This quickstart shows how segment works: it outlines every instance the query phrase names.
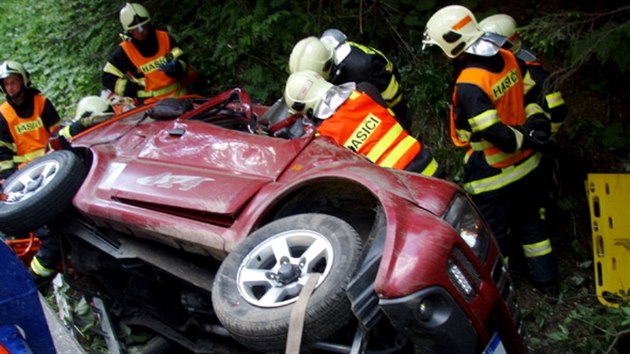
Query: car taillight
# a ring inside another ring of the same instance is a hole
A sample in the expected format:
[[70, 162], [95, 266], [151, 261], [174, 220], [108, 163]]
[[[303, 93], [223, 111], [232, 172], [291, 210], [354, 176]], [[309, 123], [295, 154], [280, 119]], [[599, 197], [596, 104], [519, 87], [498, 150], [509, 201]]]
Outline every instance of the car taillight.
[[472, 203], [463, 194], [456, 194], [445, 214], [444, 218], [459, 234], [466, 243], [481, 260], [485, 260], [489, 248], [490, 240], [490, 232], [488, 227], [483, 218]]

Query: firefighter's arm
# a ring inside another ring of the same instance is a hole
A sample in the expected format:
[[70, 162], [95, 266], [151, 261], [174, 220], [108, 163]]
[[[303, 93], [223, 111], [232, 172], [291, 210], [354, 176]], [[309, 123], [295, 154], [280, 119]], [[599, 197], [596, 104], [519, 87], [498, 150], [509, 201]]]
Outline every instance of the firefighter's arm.
[[144, 78], [133, 77], [130, 73], [138, 71], [121, 48], [118, 48], [111, 56], [105, 65], [101, 77], [103, 86], [120, 96], [125, 97], [137, 97], [137, 91], [144, 89], [143, 80]]
[[167, 54], [168, 59], [165, 63], [161, 64], [159, 68], [168, 76], [176, 79], [180, 79], [184, 77], [187, 71], [188, 67], [188, 60], [187, 56], [184, 52], [178, 45], [175, 39], [169, 34], [169, 39], [170, 47], [169, 54]]
[[0, 114], [0, 179], [6, 179], [17, 169], [13, 161], [13, 157], [15, 153], [15, 145], [12, 137], [10, 133], [5, 119]]
[[50, 100], [46, 99], [43, 112], [41, 116], [43, 122], [48, 132], [52, 135], [57, 132], [60, 128], [61, 119], [58, 113], [53, 105]]
[[461, 110], [460, 114], [464, 114], [470, 127], [472, 141], [486, 140], [505, 152], [512, 152], [522, 149], [525, 138], [522, 132], [517, 128], [507, 125], [502, 122], [494, 105], [490, 99], [481, 89], [474, 85], [466, 84], [458, 84], [457, 97]]

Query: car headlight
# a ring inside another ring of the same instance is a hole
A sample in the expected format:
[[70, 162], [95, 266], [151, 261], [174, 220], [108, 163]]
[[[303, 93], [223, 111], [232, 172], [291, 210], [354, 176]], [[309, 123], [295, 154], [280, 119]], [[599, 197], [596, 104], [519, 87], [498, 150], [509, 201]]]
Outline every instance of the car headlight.
[[481, 260], [485, 260], [488, 250], [490, 242], [490, 231], [482, 216], [468, 198], [461, 194], [456, 195], [447, 210], [444, 218], [459, 234], [465, 242]]

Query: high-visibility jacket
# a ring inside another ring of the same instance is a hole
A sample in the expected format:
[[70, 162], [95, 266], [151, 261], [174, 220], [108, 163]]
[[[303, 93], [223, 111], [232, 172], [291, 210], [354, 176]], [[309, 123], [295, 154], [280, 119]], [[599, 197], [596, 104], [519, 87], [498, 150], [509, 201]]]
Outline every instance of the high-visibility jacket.
[[483, 139], [474, 142], [470, 138], [474, 132], [480, 132], [496, 123], [500, 122], [508, 126], [521, 125], [525, 122], [524, 92], [525, 88], [523, 76], [514, 55], [502, 48], [499, 52], [505, 64], [501, 72], [494, 73], [484, 69], [475, 67], [464, 68], [457, 79], [456, 84], [472, 84], [484, 91], [494, 104], [494, 109], [487, 110], [474, 117], [469, 118], [470, 131], [456, 126], [457, 86], [453, 94], [453, 106], [451, 110], [451, 136], [456, 146], [466, 146], [470, 148], [469, 155], [474, 151], [483, 151], [487, 164], [495, 168], [504, 168], [513, 165], [526, 159], [535, 152], [531, 149], [518, 150], [513, 152], [504, 152], [490, 142]]
[[8, 102], [4, 102], [0, 107], [0, 112], [6, 121], [15, 146], [15, 154], [13, 158], [13, 162], [18, 165], [24, 164], [44, 155], [51, 134], [45, 125], [41, 117], [46, 103], [46, 97], [39, 95], [34, 95], [34, 108], [31, 117], [19, 117], [15, 110]]
[[152, 57], [144, 57], [132, 43], [128, 41], [123, 41], [120, 45], [131, 61], [142, 74], [144, 74], [144, 78], [138, 79], [139, 83], [144, 86], [144, 90], [139, 90], [137, 94], [139, 98], [144, 99], [144, 103], [150, 103], [166, 97], [174, 97], [181, 96], [187, 92], [179, 80], [170, 77], [161, 70], [159, 70], [159, 66], [168, 61], [175, 60], [184, 53], [179, 47], [170, 48], [170, 41], [168, 33], [160, 30], [156, 30], [156, 34], [158, 43], [158, 51]]
[[371, 161], [383, 167], [398, 169], [404, 169], [421, 151], [423, 147], [420, 142], [408, 134], [396, 120], [389, 110], [375, 102], [370, 96], [355, 89], [350, 96], [337, 110], [332, 116], [324, 120], [317, 128], [317, 134], [331, 138], [339, 144], [348, 148], [366, 157]]

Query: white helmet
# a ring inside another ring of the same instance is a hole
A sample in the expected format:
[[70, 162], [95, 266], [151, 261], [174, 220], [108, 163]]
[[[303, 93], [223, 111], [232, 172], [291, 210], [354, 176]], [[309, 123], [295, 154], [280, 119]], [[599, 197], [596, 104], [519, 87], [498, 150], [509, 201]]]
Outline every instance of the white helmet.
[[77, 106], [77, 110], [75, 115], [74, 120], [78, 120], [82, 118], [94, 116], [107, 116], [115, 114], [113, 108], [108, 101], [98, 96], [87, 96], [82, 98], [81, 98]]
[[120, 11], [119, 16], [122, 26], [125, 31], [129, 31], [136, 28], [140, 28], [150, 22], [151, 18], [149, 13], [145, 7], [137, 3], [127, 3]]
[[0, 87], [4, 93], [4, 87], [3, 80], [13, 74], [20, 75], [22, 78], [24, 88], [30, 87], [30, 76], [28, 72], [23, 65], [18, 62], [10, 60], [5, 60], [0, 66]]
[[341, 44], [347, 41], [347, 36], [341, 31], [338, 29], [332, 28], [324, 31], [320, 37], [320, 41], [326, 46], [333, 49], [337, 48]]
[[478, 25], [474, 15], [470, 10], [463, 6], [457, 5], [450, 5], [439, 10], [428, 20], [422, 41], [424, 45], [438, 45], [448, 57], [453, 58], [458, 56], [484, 35], [484, 33]]
[[311, 70], [307, 70], [294, 73], [290, 75], [285, 86], [284, 99], [291, 113], [295, 113], [302, 112], [308, 115], [316, 111], [317, 107], [325, 96], [328, 90], [335, 85], [328, 82], [320, 75], [316, 72]]
[[510, 16], [506, 14], [496, 14], [486, 18], [479, 23], [480, 28], [484, 31], [501, 35], [506, 37], [511, 46], [510, 50], [516, 54], [521, 48], [522, 44], [516, 31], [517, 25], [516, 21]]
[[289, 69], [290, 73], [295, 73], [300, 71], [309, 70], [315, 71], [326, 79], [329, 78], [333, 62], [333, 49], [326, 47], [317, 37], [311, 36], [301, 40], [294, 46], [289, 59]]

